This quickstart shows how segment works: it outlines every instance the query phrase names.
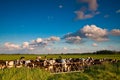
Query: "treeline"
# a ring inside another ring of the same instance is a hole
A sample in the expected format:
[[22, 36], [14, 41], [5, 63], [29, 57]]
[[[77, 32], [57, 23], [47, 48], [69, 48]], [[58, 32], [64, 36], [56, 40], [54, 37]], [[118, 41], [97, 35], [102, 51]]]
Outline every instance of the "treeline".
[[90, 54], [88, 55], [93, 54], [120, 54], [120, 51], [116, 51], [106, 50], [99, 50], [101, 51], [92, 52], [88, 53], [90, 52], [86, 53], [65, 53], [67, 54], [60, 53], [63, 55], [74, 55], [72, 54], [76, 55], [80, 55], [79, 54], [85, 55]]
[[100, 50], [102, 51], [97, 51], [92, 54], [120, 54], [120, 51], [116, 51], [104, 50]]

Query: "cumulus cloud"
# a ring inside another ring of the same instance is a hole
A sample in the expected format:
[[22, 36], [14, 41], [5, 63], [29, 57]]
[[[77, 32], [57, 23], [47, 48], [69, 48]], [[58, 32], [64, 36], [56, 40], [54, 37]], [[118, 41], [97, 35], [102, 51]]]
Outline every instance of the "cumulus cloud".
[[99, 45], [97, 43], [93, 43], [92, 46], [97, 47]]
[[[52, 46], [50, 45], [55, 43], [55, 42], [60, 40], [60, 38], [55, 36], [52, 36], [48, 38], [38, 38], [29, 42], [24, 42], [20, 45], [15, 44], [8, 42], [4, 43], [4, 46], [5, 50], [21, 50], [22, 53], [22, 49], [24, 51], [32, 50], [40, 48], [43, 48], [47, 46]], [[50, 48], [47, 49], [50, 50]]]
[[99, 14], [101, 13], [97, 11], [98, 6], [97, 1], [98, 0], [78, 0], [78, 2], [83, 3], [87, 3], [88, 4], [88, 8], [86, 7], [82, 8], [84, 7], [79, 8], [81, 9], [74, 12], [76, 14], [76, 18], [74, 19], [79, 20], [80, 18], [80, 20], [84, 19], [88, 19], [94, 17], [94, 16]]
[[67, 43], [79, 43], [81, 40], [82, 39], [78, 36], [74, 37], [68, 37], [65, 39]]
[[44, 47], [50, 44], [52, 44], [57, 41], [60, 41], [60, 37], [52, 36], [48, 38], [37, 38], [36, 40], [32, 40], [30, 43], [30, 46], [35, 47]]
[[10, 50], [12, 50], [21, 49], [19, 45], [8, 42], [7, 42], [4, 44], [5, 48], [6, 48]]
[[[73, 38], [79, 36], [81, 38], [89, 38], [96, 41], [107, 41], [108, 39], [108, 31], [105, 29], [101, 29], [103, 28], [98, 27], [95, 25], [85, 25], [83, 28], [75, 32], [66, 34], [67, 35], [64, 35], [63, 39], [68, 39], [67, 41], [69, 42], [69, 40], [70, 42], [73, 36]], [[69, 38], [69, 37], [70, 37], [71, 38]], [[73, 39], [73, 41], [74, 41], [74, 40]]]
[[35, 41], [38, 43], [42, 42], [42, 38], [37, 38]]
[[60, 41], [60, 37], [53, 36], [47, 39], [49, 41]]
[[22, 47], [24, 48], [28, 48], [29, 46], [29, 42], [23, 42]]
[[108, 33], [106, 29], [104, 29], [100, 28], [95, 25], [88, 25], [84, 26], [82, 30], [86, 37], [87, 36], [89, 38], [90, 38], [96, 41], [107, 41], [109, 39], [107, 37]]
[[48, 41], [46, 40], [40, 39], [42, 38], [37, 38], [36, 40], [32, 40], [29, 45], [31, 46], [29, 47], [35, 47], [33, 48], [38, 47], [44, 47], [48, 45]]
[[113, 35], [118, 36], [120, 36], [120, 29], [113, 29], [110, 33]]
[[86, 38], [85, 34], [83, 33], [81, 29], [75, 32], [68, 33], [63, 36], [63, 39], [65, 39], [69, 37], [74, 37], [78, 36], [82, 38]]

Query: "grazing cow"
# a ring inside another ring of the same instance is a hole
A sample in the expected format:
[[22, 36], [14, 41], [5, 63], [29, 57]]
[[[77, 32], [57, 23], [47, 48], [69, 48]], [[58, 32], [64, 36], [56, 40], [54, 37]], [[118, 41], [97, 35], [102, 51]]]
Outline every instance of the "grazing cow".
[[79, 69], [79, 71], [83, 69], [83, 64], [84, 66], [83, 61], [83, 60], [79, 58], [72, 58], [71, 61], [71, 71], [78, 71]]
[[101, 59], [94, 59], [93, 64], [94, 65], [98, 64], [102, 64], [102, 63]]
[[34, 64], [34, 60], [25, 60], [25, 62], [24, 66], [30, 68], [34, 68], [35, 67]]
[[87, 68], [91, 66], [92, 64], [93, 66], [93, 63], [94, 59], [90, 57], [89, 57], [85, 59], [84, 63], [84, 67]]
[[14, 62], [14, 66], [17, 68], [21, 68], [23, 63], [19, 60], [15, 60]]
[[12, 60], [8, 60], [10, 61], [6, 61], [6, 67], [9, 68], [15, 67], [15, 62]]
[[62, 72], [66, 72], [67, 70], [67, 68], [66, 59], [61, 59], [62, 68]]
[[6, 61], [2, 60], [0, 60], [0, 69], [4, 69], [6, 66]]
[[44, 68], [44, 67], [46, 63], [46, 61], [41, 59], [41, 57], [39, 56], [37, 56], [35, 61], [33, 61], [34, 67]]
[[50, 72], [54, 72], [54, 67], [55, 69], [54, 63], [55, 65], [55, 60], [52, 58], [48, 60], [45, 60], [44, 62], [46, 69], [50, 71]]

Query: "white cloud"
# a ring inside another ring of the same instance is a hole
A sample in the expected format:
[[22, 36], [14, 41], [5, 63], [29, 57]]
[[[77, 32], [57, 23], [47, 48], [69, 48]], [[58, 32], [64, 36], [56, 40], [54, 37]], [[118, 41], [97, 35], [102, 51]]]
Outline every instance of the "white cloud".
[[53, 42], [60, 41], [60, 37], [52, 36], [48, 38], [37, 38], [36, 40], [32, 40], [30, 43], [30, 46], [33, 47], [45, 47], [51, 44], [53, 44]]
[[41, 38], [37, 38], [35, 41], [38, 43], [42, 42], [42, 39]]
[[88, 25], [84, 26], [82, 30], [85, 35], [86, 36], [96, 41], [107, 41], [109, 39], [107, 37], [108, 33], [106, 29], [104, 29], [100, 28], [95, 25]]
[[110, 33], [113, 35], [118, 36], [120, 36], [120, 29], [113, 29]]
[[[72, 41], [71, 38], [72, 37], [80, 36], [78, 37], [82, 38], [89, 38], [93, 40], [101, 42], [99, 41], [108, 41], [109, 40], [108, 37], [108, 31], [105, 29], [101, 29], [103, 28], [98, 27], [95, 25], [85, 25], [83, 28], [78, 30], [78, 31], [64, 35], [63, 39], [68, 39], [67, 42], [71, 42]], [[69, 39], [70, 36], [70, 41]], [[74, 43], [74, 40], [73, 41]]]
[[47, 39], [49, 41], [60, 41], [60, 37], [53, 36]]
[[[8, 42], [4, 43], [4, 48], [6, 49], [3, 49], [7, 51], [8, 50], [16, 51], [17, 53], [17, 51], [24, 52], [28, 52], [30, 50], [34, 51], [35, 50], [42, 48], [42, 49], [48, 46], [53, 46], [51, 45], [55, 44], [55, 42], [60, 40], [60, 37], [52, 36], [48, 38], [38, 38], [29, 42], [24, 42], [20, 45], [15, 44]], [[51, 49], [52, 48], [48, 48], [49, 52]]]
[[74, 36], [76, 37], [68, 37], [65, 39], [67, 43], [79, 43], [81, 40], [82, 39], [78, 36]]
[[23, 42], [22, 47], [24, 48], [28, 48], [29, 46], [29, 42]]
[[19, 45], [8, 42], [7, 42], [4, 44], [5, 48], [6, 48], [10, 50], [12, 50], [21, 49]]

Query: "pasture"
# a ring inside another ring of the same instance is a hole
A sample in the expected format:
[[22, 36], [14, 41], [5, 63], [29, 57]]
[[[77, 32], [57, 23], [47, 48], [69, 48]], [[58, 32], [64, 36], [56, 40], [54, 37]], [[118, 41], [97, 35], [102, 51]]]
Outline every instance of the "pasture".
[[0, 54], [0, 60], [14, 60], [19, 59], [19, 58], [24, 56], [26, 60], [27, 59], [35, 59], [37, 55], [38, 56], [41, 56], [43, 59], [45, 55], [47, 58], [58, 58], [60, 56], [63, 58], [84, 58], [91, 57], [97, 59], [105, 58], [114, 59], [120, 60], [120, 54], [114, 54], [116, 55], [112, 54], [108, 55], [110, 54], [103, 54], [105, 55], [101, 54]]
[[33, 69], [27, 68], [15, 68], [0, 70], [0, 80], [120, 80], [120, 63], [118, 64], [111, 65], [111, 64], [106, 63], [103, 65], [96, 65], [86, 69], [85, 70], [84, 72], [69, 73], [55, 74], [51, 74], [50, 72], [43, 70], [42, 70], [38, 68], [31, 68]]
[[[120, 62], [118, 63], [113, 64], [107, 63], [102, 64], [104, 65], [94, 65], [90, 67], [85, 69], [84, 72], [69, 73], [55, 74], [51, 74], [49, 71], [43, 70], [39, 68], [28, 68], [24, 67], [20, 68], [12, 68], [8, 69], [0, 70], [0, 80], [120, 80]], [[39, 55], [37, 54], [15, 54], [9, 55], [11, 54], [4, 55], [6, 54], [1, 54], [0, 56], [0, 60], [13, 60], [18, 59], [22, 56], [24, 56], [26, 60], [27, 59], [35, 59], [37, 55], [38, 56], [41, 56], [44, 60], [44, 56], [47, 56], [47, 58], [59, 58], [57, 57], [62, 56], [64, 58], [84, 58], [91, 57], [97, 59], [105, 58], [114, 59], [120, 60], [120, 54], [118, 54], [112, 55], [114, 54], [108, 55], [104, 55], [98, 54], [100, 55], [92, 54], [75, 54], [77, 55], [69, 54], [70, 55], [66, 54], [48, 54], [50, 55], [46, 54]]]

